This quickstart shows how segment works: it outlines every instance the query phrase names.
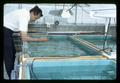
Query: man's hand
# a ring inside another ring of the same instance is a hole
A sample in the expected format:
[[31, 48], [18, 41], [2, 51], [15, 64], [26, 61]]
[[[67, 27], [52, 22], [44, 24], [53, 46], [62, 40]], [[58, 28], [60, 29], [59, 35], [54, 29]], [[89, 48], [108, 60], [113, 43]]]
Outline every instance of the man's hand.
[[36, 41], [43, 42], [47, 42], [48, 40], [48, 38], [40, 38]]
[[21, 32], [22, 41], [26, 41], [39, 42], [47, 42], [48, 40], [48, 38], [32, 38], [28, 36], [27, 32]]

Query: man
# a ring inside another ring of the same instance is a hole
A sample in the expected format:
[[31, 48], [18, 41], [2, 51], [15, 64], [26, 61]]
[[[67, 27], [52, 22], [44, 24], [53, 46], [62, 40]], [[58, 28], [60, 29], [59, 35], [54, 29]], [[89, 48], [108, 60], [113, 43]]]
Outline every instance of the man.
[[28, 33], [27, 35], [28, 26], [28, 22], [30, 21], [34, 21], [38, 19], [43, 16], [42, 14], [42, 10], [37, 6], [36, 6], [29, 11], [25, 9], [20, 9], [9, 13], [4, 16], [4, 58], [6, 70], [10, 80], [11, 72], [14, 68], [15, 54], [16, 53], [15, 48], [13, 41], [12, 34], [16, 31], [20, 31], [21, 37], [23, 42], [24, 41], [42, 41], [40, 42], [48, 41], [48, 39], [46, 38], [33, 38], [29, 37]]

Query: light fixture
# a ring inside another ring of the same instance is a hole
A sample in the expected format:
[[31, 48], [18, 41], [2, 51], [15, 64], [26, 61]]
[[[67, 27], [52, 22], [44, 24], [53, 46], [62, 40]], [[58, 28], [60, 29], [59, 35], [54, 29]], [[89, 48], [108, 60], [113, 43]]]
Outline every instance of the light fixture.
[[90, 12], [90, 16], [93, 18], [116, 18], [116, 10], [114, 9], [99, 9], [95, 10], [91, 10]]
[[49, 13], [50, 15], [57, 16], [61, 16], [62, 10], [61, 9], [59, 10], [50, 10]]
[[68, 18], [72, 16], [73, 14], [71, 10], [60, 9], [58, 10], [53, 10], [49, 11], [49, 15], [50, 13], [51, 15], [60, 17], [64, 18]]
[[68, 10], [66, 10], [64, 9], [61, 14], [62, 18], [68, 18], [72, 16], [72, 14], [70, 13], [73, 13]]

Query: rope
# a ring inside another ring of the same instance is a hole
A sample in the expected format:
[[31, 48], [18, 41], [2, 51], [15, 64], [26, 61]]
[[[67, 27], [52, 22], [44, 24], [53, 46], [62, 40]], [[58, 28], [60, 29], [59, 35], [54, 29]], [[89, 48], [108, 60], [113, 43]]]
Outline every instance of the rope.
[[107, 37], [110, 26], [111, 17], [108, 24], [108, 29], [106, 33], [104, 34], [106, 34], [104, 40], [103, 47], [103, 51], [105, 48], [105, 44], [107, 41]]
[[33, 71], [33, 64], [35, 60], [35, 58], [34, 58], [31, 63], [29, 69], [30, 67], [30, 71], [31, 75], [32, 75], [36, 78], [34, 79], [38, 79], [36, 75]]

